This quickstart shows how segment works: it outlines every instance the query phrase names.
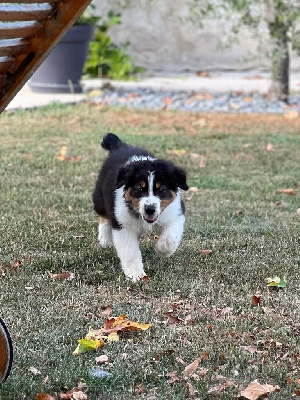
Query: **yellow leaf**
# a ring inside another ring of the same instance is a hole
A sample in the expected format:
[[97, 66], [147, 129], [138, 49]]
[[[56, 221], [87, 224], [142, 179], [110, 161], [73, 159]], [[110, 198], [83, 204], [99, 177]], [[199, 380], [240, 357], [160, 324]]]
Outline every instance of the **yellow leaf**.
[[182, 155], [186, 154], [186, 150], [182, 149], [172, 149], [174, 150], [170, 150], [169, 149], [168, 154], [179, 156], [184, 156]]
[[114, 342], [119, 341], [119, 336], [117, 332], [111, 332], [111, 334], [110, 332], [106, 338], [106, 340], [109, 344], [109, 342]]
[[100, 339], [95, 339], [93, 340], [85, 338], [86, 339], [82, 339], [78, 340], [79, 344], [73, 353], [74, 355], [78, 355], [83, 354], [89, 351], [93, 351], [98, 349], [99, 348], [104, 346], [104, 343], [102, 338]]
[[63, 161], [66, 159], [67, 151], [67, 146], [62, 146], [60, 150], [59, 155], [57, 157], [58, 160]]

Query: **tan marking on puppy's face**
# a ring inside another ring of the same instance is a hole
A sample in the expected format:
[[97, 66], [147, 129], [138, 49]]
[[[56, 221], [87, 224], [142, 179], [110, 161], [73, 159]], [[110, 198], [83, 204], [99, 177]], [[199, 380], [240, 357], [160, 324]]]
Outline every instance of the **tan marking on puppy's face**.
[[141, 181], [140, 184], [141, 188], [145, 188], [146, 186], [146, 182], [145, 181]]
[[133, 205], [131, 206], [137, 211], [139, 211], [139, 204], [140, 200], [141, 199], [133, 197], [130, 193], [131, 189], [132, 188], [128, 188], [125, 192], [124, 196], [126, 201], [127, 202]]
[[166, 199], [162, 199], [160, 205], [161, 203], [161, 209], [162, 211], [166, 209], [166, 207], [174, 201], [176, 197], [176, 193], [174, 191], [170, 190], [169, 192], [171, 195], [171, 197]]
[[158, 189], [160, 188], [160, 182], [156, 182], [155, 184], [155, 188]]

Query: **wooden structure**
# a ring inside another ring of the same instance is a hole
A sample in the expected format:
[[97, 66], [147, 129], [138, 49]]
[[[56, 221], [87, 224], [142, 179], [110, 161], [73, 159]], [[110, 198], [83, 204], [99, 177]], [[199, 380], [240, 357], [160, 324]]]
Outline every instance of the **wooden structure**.
[[8, 376], [9, 375], [12, 363], [13, 355], [13, 350], [11, 341], [9, 333], [3, 321], [0, 318], [0, 385]]
[[[90, 2], [92, 0], [7, 0], [0, 4], [0, 113], [5, 109], [8, 104], [47, 56], [59, 40], [81, 14]], [[4, 323], [0, 317], [0, 384], [6, 379], [10, 372], [13, 354], [13, 349], [9, 333]]]
[[0, 4], [0, 114], [12, 99], [27, 81], [38, 67], [51, 51], [58, 41], [82, 13], [91, 0], [7, 0]]

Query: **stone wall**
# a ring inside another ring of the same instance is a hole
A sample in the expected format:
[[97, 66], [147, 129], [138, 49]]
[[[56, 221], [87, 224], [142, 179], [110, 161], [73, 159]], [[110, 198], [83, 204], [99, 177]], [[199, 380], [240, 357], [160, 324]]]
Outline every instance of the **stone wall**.
[[[158, 0], [154, 3], [150, 3], [145, 0], [133, 0], [131, 8], [123, 9], [113, 6], [117, 2], [106, 0], [94, 0], [101, 15], [105, 16], [110, 8], [122, 13], [122, 24], [111, 29], [111, 34], [117, 44], [129, 41], [130, 45], [128, 51], [132, 56], [136, 65], [145, 67], [148, 72], [172, 72], [176, 73], [189, 71], [216, 70], [221, 71], [268, 70], [269, 62], [266, 56], [266, 47], [262, 48], [247, 29], [241, 31], [239, 37], [239, 44], [225, 50], [220, 50], [220, 44], [230, 30], [226, 21], [207, 21], [203, 29], [183, 20], [188, 14], [187, 0]], [[293, 70], [300, 71], [300, 58], [293, 55], [291, 66]], [[267, 29], [262, 27], [259, 35], [266, 38], [263, 42], [267, 42]]]

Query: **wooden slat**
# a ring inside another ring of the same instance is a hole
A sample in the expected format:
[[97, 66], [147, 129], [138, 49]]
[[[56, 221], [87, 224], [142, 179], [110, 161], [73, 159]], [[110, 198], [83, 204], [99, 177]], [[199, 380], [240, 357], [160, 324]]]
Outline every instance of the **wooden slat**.
[[13, 67], [16, 61], [17, 60], [13, 57], [9, 57], [10, 56], [6, 57], [0, 57], [0, 73], [1, 75], [1, 71], [7, 72], [8, 71]]
[[57, 3], [61, 1], [62, 0], [6, 0], [5, 3], [9, 3], [9, 4], [13, 3], [22, 4], [33, 4], [50, 3]]
[[27, 21], [36, 20], [40, 21], [49, 19], [56, 9], [55, 5], [46, 3], [40, 4], [6, 4], [0, 3], [0, 21]]
[[15, 55], [17, 55], [25, 52], [28, 48], [30, 43], [28, 40], [24, 39], [10, 39], [6, 40], [0, 40], [0, 56]]
[[29, 52], [24, 58], [24, 55], [16, 56], [16, 66], [13, 73], [6, 74], [4, 84], [0, 86], [0, 113], [5, 109], [7, 105], [13, 98], [32, 75], [32, 74], [40, 65], [61, 38], [73, 24], [92, 0], [63, 0], [57, 4], [57, 10], [53, 19], [48, 20], [44, 22], [44, 28], [37, 35], [30, 39], [30, 47], [27, 51]]
[[35, 35], [43, 28], [43, 24], [39, 22], [35, 21], [29, 21], [25, 22], [9, 22], [1, 23], [0, 21], [0, 38], [2, 39], [23, 38], [27, 38], [31, 37]]

